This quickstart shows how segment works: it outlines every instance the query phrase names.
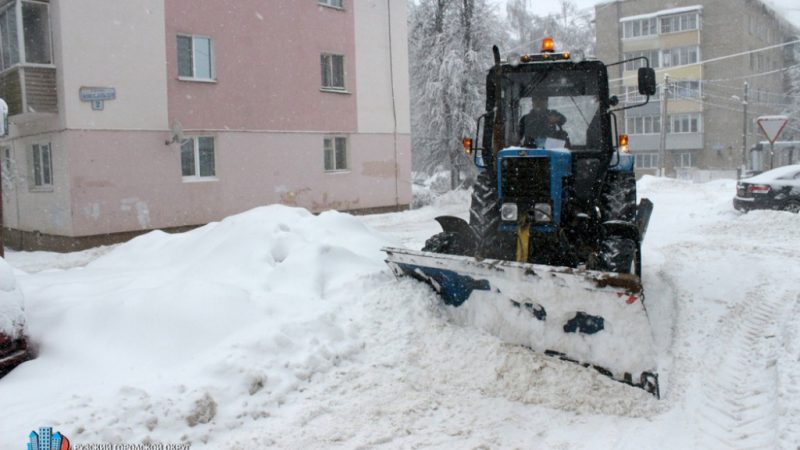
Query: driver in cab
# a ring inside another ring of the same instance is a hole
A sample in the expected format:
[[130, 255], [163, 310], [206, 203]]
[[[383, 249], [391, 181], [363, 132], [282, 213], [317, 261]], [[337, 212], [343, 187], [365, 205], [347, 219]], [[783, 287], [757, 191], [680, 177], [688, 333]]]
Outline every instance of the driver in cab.
[[566, 121], [566, 117], [557, 111], [548, 109], [548, 97], [534, 97], [532, 100], [532, 108], [520, 121], [519, 131], [520, 145], [527, 147], [532, 147], [543, 146], [543, 142], [548, 138], [557, 139], [565, 141], [565, 146], [569, 147], [569, 141], [566, 132], [561, 129]]

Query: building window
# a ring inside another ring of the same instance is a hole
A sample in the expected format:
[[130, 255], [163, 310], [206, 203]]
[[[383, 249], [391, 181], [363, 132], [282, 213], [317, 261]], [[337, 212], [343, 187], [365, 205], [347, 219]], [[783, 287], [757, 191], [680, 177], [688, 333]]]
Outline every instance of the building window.
[[658, 35], [657, 20], [654, 16], [653, 18], [649, 18], [636, 20], [632, 20], [623, 22], [623, 37], [625, 39], [638, 37], [656, 35]]
[[50, 143], [45, 144], [33, 144], [32, 147], [31, 159], [32, 175], [34, 188], [51, 188], [53, 184], [52, 151], [52, 147]]
[[688, 168], [693, 166], [692, 162], [692, 153], [686, 152], [675, 155], [675, 161], [676, 167], [681, 168]]
[[[26, 1], [21, 1], [22, 23], [22, 30], [19, 30], [17, 19], [17, 1], [7, 3], [5, 9], [0, 10], [0, 40], [2, 44], [0, 48], [0, 71], [20, 63], [41, 64], [52, 64], [52, 53], [49, 22], [49, 3]], [[21, 39], [23, 46], [21, 55], [19, 44]]]
[[212, 40], [208, 37], [184, 35], [177, 35], [178, 76], [184, 78], [202, 80], [213, 80], [214, 73], [213, 68], [213, 51]]
[[342, 9], [344, 7], [343, 2], [343, 0], [318, 0], [321, 5]]
[[341, 90], [345, 90], [344, 61], [344, 55], [328, 54], [321, 54], [321, 74], [322, 88], [326, 89]]
[[[649, 51], [629, 52], [624, 54], [624, 59], [626, 60], [643, 56], [647, 58], [651, 67], [656, 68], [660, 67], [659, 50], [647, 50]], [[640, 60], [629, 61], [625, 63], [625, 70], [630, 70], [628, 71], [636, 70], [641, 67], [646, 67], [645, 61], [640, 59]]]
[[644, 169], [653, 169], [659, 167], [659, 159], [657, 153], [636, 153], [635, 156], [636, 167]]
[[661, 129], [660, 124], [660, 115], [647, 115], [645, 116], [626, 117], [626, 133], [631, 135], [640, 134], [659, 134]]
[[13, 181], [12, 162], [11, 149], [8, 147], [3, 147], [2, 150], [3, 159], [2, 160], [2, 188], [5, 190], [14, 188]]
[[686, 114], [670, 115], [667, 125], [667, 132], [676, 133], [696, 133], [702, 131], [702, 115], [699, 113]]
[[679, 81], [671, 84], [667, 94], [670, 99], [695, 98], [700, 98], [701, 94], [700, 89], [700, 81]]
[[202, 178], [215, 177], [215, 145], [213, 137], [201, 136], [188, 138], [181, 143], [181, 164], [182, 176], [186, 178]]
[[324, 137], [324, 167], [325, 171], [339, 171], [348, 169], [347, 146], [347, 139], [344, 137]]
[[[623, 91], [621, 100], [628, 104], [642, 103], [648, 98], [644, 95], [640, 94], [637, 86], [626, 86]], [[656, 87], [656, 93], [652, 96], [649, 97], [652, 99], [659, 99], [661, 86], [660, 85]]]
[[669, 16], [660, 18], [661, 33], [671, 33], [691, 30], [695, 30], [699, 28], [699, 15], [695, 12]]
[[667, 49], [662, 51], [661, 59], [663, 67], [671, 67], [696, 63], [699, 61], [699, 47], [695, 46], [685, 47]]

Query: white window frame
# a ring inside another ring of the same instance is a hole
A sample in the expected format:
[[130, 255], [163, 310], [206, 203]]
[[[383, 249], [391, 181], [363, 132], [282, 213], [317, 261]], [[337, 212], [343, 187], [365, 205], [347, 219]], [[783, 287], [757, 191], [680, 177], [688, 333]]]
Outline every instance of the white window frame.
[[667, 116], [669, 119], [667, 123], [667, 132], [670, 133], [684, 134], [691, 133], [699, 133], [703, 132], [703, 126], [702, 113], [685, 113], [683, 114], [676, 114]]
[[[623, 59], [626, 60], [643, 56], [647, 57], [650, 63], [650, 67], [654, 68], [658, 68], [661, 66], [660, 61], [661, 54], [658, 49], [633, 52], [625, 53]], [[636, 70], [641, 67], [645, 67], [644, 61], [640, 60], [626, 61], [624, 70], [629, 71]]]
[[[622, 22], [623, 36], [624, 40], [633, 39], [644, 38], [658, 35], [658, 28], [659, 20], [655, 17], [651, 17], [651, 18], [628, 20]], [[645, 28], [647, 29], [647, 33], [644, 32]]]
[[[698, 63], [701, 59], [700, 50], [699, 46], [690, 46], [686, 47], [678, 47], [661, 50], [661, 57], [662, 67], [676, 67]], [[674, 64], [672, 59], [673, 55], [677, 56], [677, 64]]]
[[701, 98], [701, 93], [702, 85], [700, 81], [693, 80], [689, 81], [679, 81], [672, 83], [667, 93], [669, 99], [684, 99], [688, 98], [692, 99]]
[[[701, 18], [697, 11], [692, 12], [670, 15], [659, 17], [659, 28], [660, 34], [668, 34], [689, 31], [699, 30], [701, 26], [700, 22]], [[669, 21], [670, 25], [669, 30], [665, 32], [664, 21]], [[689, 26], [689, 21], [692, 16], [694, 16], [694, 26]]]
[[2, 166], [0, 174], [2, 178], [2, 190], [15, 190], [15, 166], [13, 149], [9, 146], [4, 147], [0, 147], [0, 151], [2, 151]]
[[318, 3], [322, 6], [328, 7], [330, 8], [342, 10], [345, 8], [344, 4], [344, 0], [318, 0]]
[[660, 134], [660, 115], [655, 115], [651, 114], [647, 115], [626, 117], [626, 134], [635, 135]]
[[[321, 80], [321, 90], [329, 92], [347, 92], [347, 84], [346, 77], [347, 73], [346, 68], [346, 64], [347, 60], [345, 54], [340, 54], [327, 52], [327, 53], [320, 53], [321, 72], [324, 70], [328, 72], [328, 75], [331, 85], [326, 86], [322, 77]], [[333, 57], [341, 57], [342, 61], [341, 64], [342, 72], [341, 74], [342, 86], [336, 86], [332, 85], [334, 78], [333, 68]]]
[[[176, 57], [178, 76], [179, 80], [189, 81], [212, 82], [216, 82], [215, 59], [215, 51], [214, 40], [210, 36], [182, 33], [176, 34]], [[196, 40], [207, 40], [209, 49], [208, 61], [209, 65], [209, 77], [199, 77], [197, 74]], [[191, 75], [181, 75], [180, 70], [180, 49], [177, 43], [181, 37], [190, 39], [191, 45], [191, 55], [192, 59], [191, 70]]]
[[655, 169], [659, 168], [659, 164], [658, 160], [659, 156], [658, 153], [635, 153], [635, 162], [636, 168], [645, 169]]
[[53, 172], [52, 142], [37, 142], [31, 144], [30, 153], [30, 191], [52, 191], [54, 187]]
[[[337, 172], [345, 172], [349, 171], [350, 163], [349, 140], [347, 136], [339, 135], [331, 135], [323, 137], [323, 168], [326, 173]], [[344, 146], [344, 166], [340, 168], [336, 153], [337, 149], [336, 147], [338, 142], [342, 142]], [[328, 155], [330, 155], [330, 160], [331, 164], [328, 164]]]
[[[197, 135], [195, 136], [188, 137], [183, 141], [181, 142], [180, 155], [180, 159], [181, 173], [183, 181], [214, 181], [218, 179], [216, 174], [217, 160], [217, 147], [215, 137], [210, 135]], [[212, 143], [213, 159], [213, 174], [200, 175], [200, 171], [201, 167], [200, 162], [200, 139], [210, 139]], [[193, 174], [184, 174], [183, 165], [184, 145], [189, 142], [192, 142], [193, 170]]]
[[[22, 65], [29, 67], [44, 67], [51, 68], [55, 67], [54, 63], [53, 48], [52, 29], [50, 23], [50, 3], [46, 2], [29, 0], [14, 0], [7, 3], [0, 10], [0, 14], [5, 14], [9, 9], [14, 9], [15, 18], [14, 22], [15, 24], [16, 52], [17, 60], [12, 62], [5, 66], [2, 61], [5, 48], [0, 44], [0, 72]], [[47, 58], [50, 62], [45, 63], [41, 62], [29, 62], [26, 54], [24, 29], [23, 4], [35, 4], [46, 8], [47, 20], [46, 41], [42, 44], [46, 46]]]
[[676, 168], [688, 168], [693, 167], [693, 156], [691, 152], [683, 152], [676, 155]]

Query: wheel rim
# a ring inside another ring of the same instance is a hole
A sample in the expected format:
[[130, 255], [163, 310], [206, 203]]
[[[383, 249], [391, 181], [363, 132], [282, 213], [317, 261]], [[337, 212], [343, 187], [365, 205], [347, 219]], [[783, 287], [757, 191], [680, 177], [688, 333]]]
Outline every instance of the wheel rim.
[[788, 203], [784, 209], [786, 211], [793, 213], [800, 213], [800, 202], [797, 202], [793, 201]]

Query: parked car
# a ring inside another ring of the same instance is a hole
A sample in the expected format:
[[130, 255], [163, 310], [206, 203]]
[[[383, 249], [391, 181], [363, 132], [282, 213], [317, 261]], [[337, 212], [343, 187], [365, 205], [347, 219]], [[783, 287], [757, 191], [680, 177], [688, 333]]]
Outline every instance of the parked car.
[[789, 211], [795, 213], [800, 212], [800, 164], [778, 167], [752, 177], [739, 180], [736, 195], [733, 200], [734, 209], [745, 212], [755, 209], [768, 209]]
[[22, 293], [16, 282], [12, 269], [4, 259], [0, 258], [0, 378], [22, 363], [32, 358], [32, 354], [29, 348], [25, 333], [25, 319]]

